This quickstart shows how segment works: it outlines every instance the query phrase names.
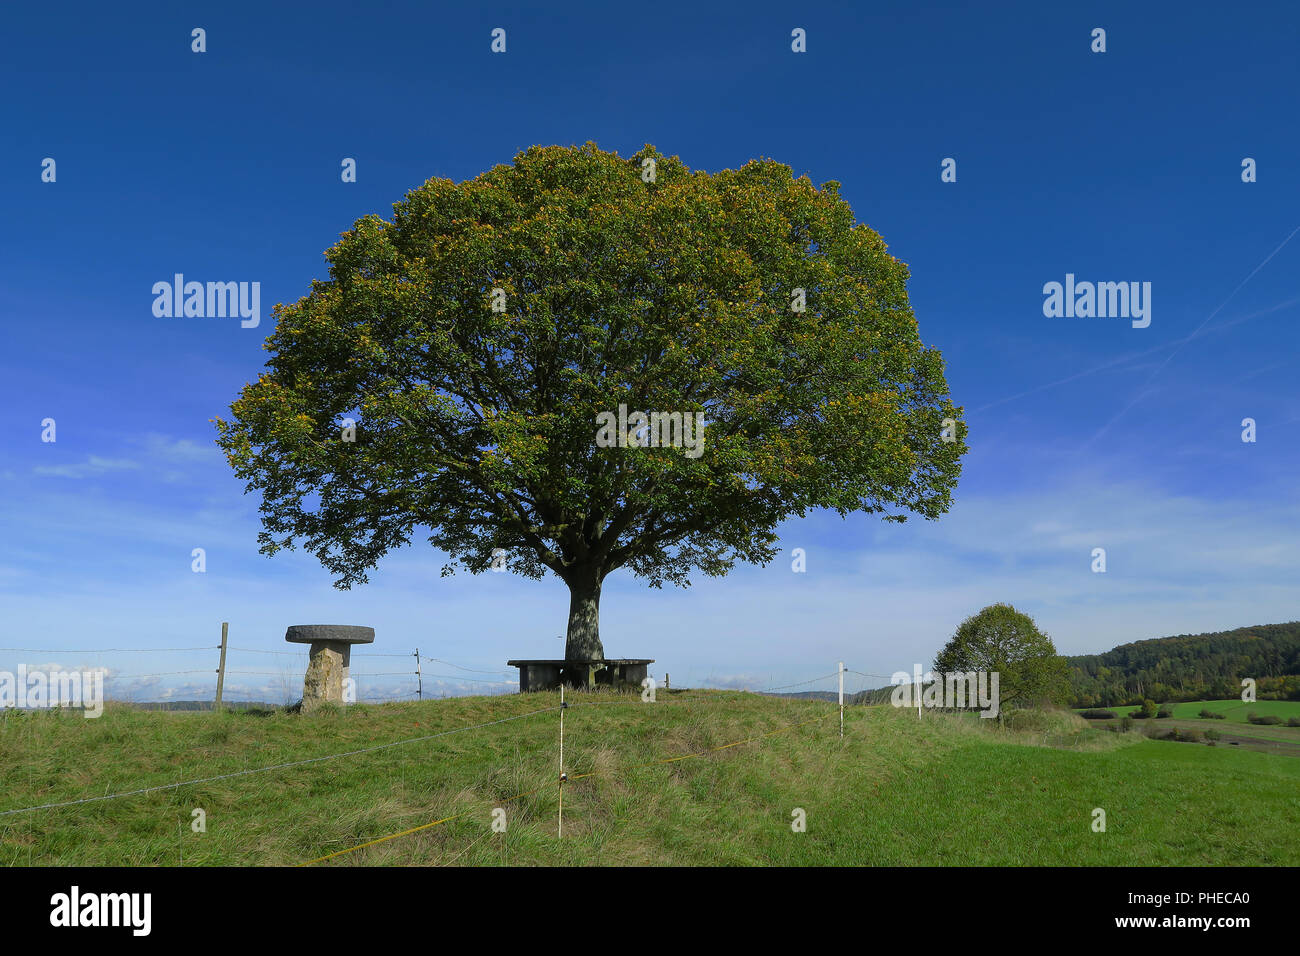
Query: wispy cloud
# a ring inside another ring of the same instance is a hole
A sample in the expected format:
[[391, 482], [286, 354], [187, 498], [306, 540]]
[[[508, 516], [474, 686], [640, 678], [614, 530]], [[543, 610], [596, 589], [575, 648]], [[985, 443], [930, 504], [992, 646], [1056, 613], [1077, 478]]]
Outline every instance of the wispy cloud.
[[114, 472], [139, 469], [141, 466], [139, 462], [127, 459], [110, 459], [91, 454], [84, 462], [70, 464], [38, 466], [33, 467], [33, 473], [40, 476], [74, 479], [82, 479]]
[[177, 438], [157, 433], [149, 433], [139, 440], [148, 457], [156, 461], [165, 461], [180, 465], [215, 465], [224, 463], [224, 456], [215, 444], [197, 442], [187, 438]]

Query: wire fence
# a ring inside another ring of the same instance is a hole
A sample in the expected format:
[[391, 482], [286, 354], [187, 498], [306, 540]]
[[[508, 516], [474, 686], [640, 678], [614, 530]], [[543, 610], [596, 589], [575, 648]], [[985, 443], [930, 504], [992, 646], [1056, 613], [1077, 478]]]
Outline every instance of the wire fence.
[[[77, 667], [63, 670], [99, 671], [105, 683], [105, 695], [108, 700], [191, 709], [214, 699], [218, 681], [221, 644], [205, 645], [63, 649], [59, 648], [0, 647], [0, 669], [10, 661], [10, 655], [42, 655], [44, 660], [73, 655], [84, 657]], [[464, 664], [412, 651], [404, 653], [351, 649], [349, 676], [354, 682], [353, 703], [371, 703], [442, 698], [455, 696], [514, 693], [519, 688], [517, 673]], [[282, 650], [227, 643], [222, 703], [234, 705], [286, 705], [299, 699], [309, 657], [308, 649]], [[110, 656], [120, 654], [190, 655], [196, 665], [206, 656], [210, 666], [138, 668], [119, 668]], [[839, 677], [834, 673], [793, 683], [756, 689], [753, 681], [704, 682], [704, 686], [768, 693], [817, 690], [813, 685]], [[892, 676], [845, 669], [846, 674], [888, 682]], [[394, 662], [402, 660], [410, 662], [406, 669], [398, 669]], [[853, 694], [869, 688], [855, 687]], [[425, 671], [426, 664], [439, 669]]]
[[61, 808], [171, 790], [256, 774], [320, 763], [332, 760], [372, 753], [400, 746], [421, 742], [520, 719], [553, 710], [558, 708], [543, 708], [536, 711], [417, 737], [404, 739], [370, 747], [248, 769], [201, 778], [83, 798], [0, 811], [0, 818], [42, 810]]
[[[309, 660], [309, 650], [280, 650], [227, 643], [224, 656], [219, 642], [207, 645], [85, 648], [0, 647], [0, 667], [58, 660], [65, 663], [48, 667], [51, 673], [66, 671], [97, 672], [102, 676], [106, 699], [128, 703], [170, 705], [180, 709], [199, 709], [194, 705], [215, 700], [218, 683], [223, 684], [222, 704], [284, 705], [299, 700]], [[509, 671], [470, 666], [419, 654], [417, 649], [404, 653], [351, 649], [348, 676], [353, 682], [352, 703], [379, 703], [409, 699], [431, 699], [455, 696], [514, 693], [518, 688], [517, 676]], [[159, 655], [154, 667], [139, 667], [138, 657], [116, 661], [114, 655]], [[424, 670], [431, 663], [454, 673]], [[396, 661], [408, 661], [408, 666], [400, 669]], [[70, 657], [81, 658], [72, 667]]]
[[[679, 689], [659, 696], [652, 677], [642, 694], [626, 694], [611, 700], [566, 699], [562, 688], [559, 706], [546, 706], [435, 732], [342, 751], [249, 767], [190, 779], [160, 783], [16, 807], [0, 808], [0, 820], [76, 806], [120, 800], [349, 759], [361, 759], [374, 753], [409, 747], [458, 734], [495, 727], [548, 714], [560, 714], [558, 779], [490, 802], [498, 808], [555, 786], [557, 798], [557, 838], [563, 835], [563, 788], [588, 777], [623, 775], [639, 769], [672, 764], [758, 743], [834, 717], [838, 710], [843, 737], [845, 705], [866, 689], [866, 682], [888, 676], [848, 669], [841, 663], [836, 671], [801, 681], [762, 688]], [[760, 733], [711, 747], [607, 769], [595, 769], [569, 776], [563, 757], [564, 713], [569, 709], [595, 706], [656, 704], [689, 705], [705, 700], [717, 701], [719, 692], [764, 694], [800, 699], [804, 704], [829, 706], [814, 716]], [[311, 865], [350, 855], [365, 849], [457, 820], [481, 811], [466, 810], [303, 861], [300, 865]], [[372, 696], [371, 702], [414, 700], [418, 691]], [[294, 658], [306, 656], [300, 653], [238, 647], [241, 652], [283, 655]], [[492, 672], [462, 667], [445, 660], [423, 657], [413, 652], [411, 657], [479, 673]], [[490, 834], [490, 830], [459, 850], [449, 863], [461, 858]], [[386, 677], [395, 674], [406, 676], [403, 671], [379, 671], [365, 676]], [[184, 675], [191, 671], [160, 672], [153, 676]], [[364, 655], [391, 659], [406, 656], [398, 654]], [[217, 648], [184, 648], [188, 651], [211, 651]], [[241, 672], [236, 667], [225, 671], [229, 676]], [[277, 672], [251, 671], [256, 677]], [[21, 649], [0, 648], [0, 655]], [[40, 653], [71, 653], [41, 649]], [[143, 675], [116, 675], [123, 678]]]

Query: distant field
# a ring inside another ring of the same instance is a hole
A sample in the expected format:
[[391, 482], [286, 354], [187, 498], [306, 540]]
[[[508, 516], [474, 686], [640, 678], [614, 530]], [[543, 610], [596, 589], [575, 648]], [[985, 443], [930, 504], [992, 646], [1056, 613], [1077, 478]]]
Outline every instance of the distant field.
[[1225, 714], [1225, 722], [1248, 723], [1247, 715], [1252, 712], [1262, 715], [1276, 715], [1284, 722], [1291, 717], [1300, 717], [1300, 701], [1258, 701], [1254, 703], [1245, 703], [1239, 700], [1224, 700], [1203, 702], [1184, 702], [1173, 705], [1175, 718], [1196, 718], [1201, 708]]
[[[1216, 724], [1233, 722], [1248, 724], [1247, 715], [1253, 712], [1262, 715], [1276, 715], [1284, 722], [1291, 717], [1300, 717], [1300, 701], [1260, 701], [1253, 703], [1245, 703], [1238, 699], [1226, 700], [1181, 702], [1172, 705], [1174, 717], [1180, 719], [1197, 719], [1200, 710], [1205, 709], [1226, 715], [1223, 721], [1212, 721]], [[1108, 708], [1120, 717], [1130, 714], [1135, 708], [1134, 704]], [[1077, 713], [1087, 708], [1076, 708]], [[1211, 719], [1205, 719], [1206, 724], [1211, 724]]]
[[[1068, 713], [1032, 715], [1003, 730], [993, 721], [880, 706], [848, 708], [843, 740], [834, 705], [735, 692], [660, 693], [655, 705], [607, 695], [575, 696], [565, 718], [564, 839], [556, 839], [559, 711], [524, 716], [559, 703], [552, 693], [394, 703], [305, 716], [288, 713], [171, 713], [112, 708], [96, 721], [65, 712], [9, 713], [0, 727], [0, 865], [280, 865], [304, 862], [452, 816], [448, 822], [382, 842], [318, 865], [907, 865], [911, 864], [1014, 865], [1300, 865], [1300, 759], [1240, 749], [1168, 742], [1098, 729]], [[115, 799], [7, 815], [4, 811], [98, 796], [336, 754], [513, 717], [517, 720], [363, 754]], [[494, 807], [506, 809], [507, 833], [489, 829]], [[207, 833], [191, 832], [192, 809], [206, 810]], [[1107, 832], [1091, 832], [1094, 807], [1106, 810]], [[806, 813], [806, 833], [790, 829], [796, 807]]]

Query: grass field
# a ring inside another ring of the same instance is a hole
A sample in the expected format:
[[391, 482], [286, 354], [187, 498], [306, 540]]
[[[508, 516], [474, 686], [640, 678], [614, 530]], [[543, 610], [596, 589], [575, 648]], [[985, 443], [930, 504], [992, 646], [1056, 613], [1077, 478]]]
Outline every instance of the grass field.
[[[1235, 699], [1228, 700], [1183, 702], [1172, 704], [1173, 718], [1158, 718], [1139, 722], [1138, 726], [1153, 725], [1163, 728], [1191, 729], [1201, 731], [1212, 729], [1235, 738], [1247, 746], [1251, 740], [1287, 745], [1273, 750], [1300, 757], [1300, 728], [1286, 726], [1285, 721], [1292, 717], [1300, 718], [1300, 701], [1261, 701], [1247, 704]], [[1250, 713], [1277, 716], [1283, 723], [1270, 725], [1251, 724], [1247, 719]], [[1116, 715], [1116, 719], [1132, 713], [1136, 708], [1130, 705], [1106, 708]], [[1224, 719], [1202, 718], [1198, 715], [1202, 709], [1224, 714]], [[1107, 721], [1092, 721], [1098, 727]]]
[[1175, 718], [1196, 719], [1201, 710], [1205, 709], [1225, 715], [1224, 722], [1234, 722], [1248, 724], [1247, 715], [1253, 712], [1261, 716], [1272, 715], [1277, 716], [1284, 722], [1291, 717], [1300, 718], [1300, 701], [1278, 701], [1270, 700], [1245, 703], [1237, 699], [1200, 702], [1182, 702], [1172, 705]]
[[[1300, 864], [1300, 760], [1270, 754], [1158, 741], [1093, 728], [1072, 714], [1032, 715], [1001, 730], [991, 721], [877, 707], [849, 707], [842, 740], [834, 705], [732, 692], [660, 694], [655, 705], [624, 697], [576, 695], [565, 715], [564, 839], [556, 837], [559, 710], [556, 695], [542, 694], [359, 706], [307, 716], [288, 713], [169, 713], [113, 707], [95, 721], [70, 712], [7, 713], [0, 735], [0, 863], [7, 865], [283, 865], [303, 862], [448, 817], [456, 818], [317, 865], [700, 865], [894, 865], [927, 864], [1158, 865]], [[15, 814], [4, 811], [169, 784], [352, 751], [511, 717], [508, 722], [351, 756], [132, 796]], [[505, 809], [507, 833], [491, 832], [492, 808]], [[1107, 811], [1107, 832], [1090, 830], [1095, 806]], [[807, 832], [791, 832], [792, 810], [806, 811]], [[206, 811], [206, 833], [191, 831], [192, 809]]]
[[[1291, 717], [1300, 718], [1300, 701], [1281, 701], [1269, 700], [1246, 703], [1238, 699], [1180, 702], [1171, 705], [1175, 719], [1198, 719], [1199, 712], [1203, 709], [1225, 714], [1224, 721], [1249, 724], [1248, 715], [1252, 713], [1277, 716], [1284, 722]], [[1130, 714], [1137, 708], [1134, 704], [1105, 708], [1116, 714], [1117, 718]], [[1076, 708], [1077, 713], [1087, 708]]]

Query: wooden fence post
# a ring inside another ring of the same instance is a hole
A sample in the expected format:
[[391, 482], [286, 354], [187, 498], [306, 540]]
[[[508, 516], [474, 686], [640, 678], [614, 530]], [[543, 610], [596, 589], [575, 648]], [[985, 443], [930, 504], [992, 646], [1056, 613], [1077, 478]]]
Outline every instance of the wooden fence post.
[[227, 648], [228, 628], [228, 622], [223, 622], [221, 640], [219, 666], [217, 672], [217, 680], [215, 709], [219, 710], [223, 709], [223, 690]]

